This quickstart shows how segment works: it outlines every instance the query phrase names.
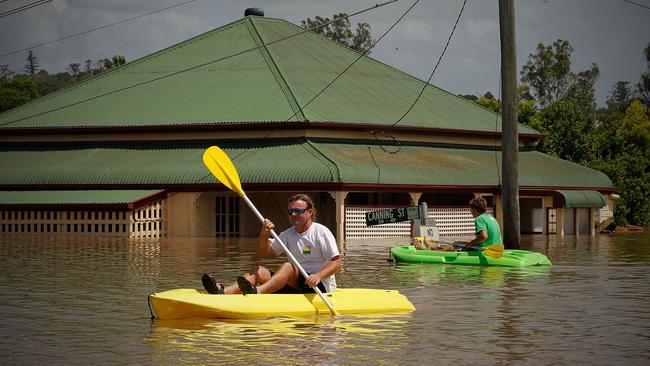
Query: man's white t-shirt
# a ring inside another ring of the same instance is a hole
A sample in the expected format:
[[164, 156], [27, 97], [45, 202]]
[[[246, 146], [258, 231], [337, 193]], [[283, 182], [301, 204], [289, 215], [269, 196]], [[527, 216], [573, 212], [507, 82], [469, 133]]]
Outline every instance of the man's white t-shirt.
[[[329, 261], [336, 256], [340, 255], [334, 236], [328, 228], [321, 224], [313, 222], [307, 230], [299, 234], [293, 226], [279, 234], [280, 239], [284, 242], [291, 253], [301, 265], [307, 273], [312, 274], [318, 271]], [[334, 292], [336, 288], [336, 283], [335, 276], [333, 275], [322, 280], [327, 292]], [[276, 255], [280, 255], [284, 253], [282, 246], [274, 239], [270, 239], [270, 244]]]

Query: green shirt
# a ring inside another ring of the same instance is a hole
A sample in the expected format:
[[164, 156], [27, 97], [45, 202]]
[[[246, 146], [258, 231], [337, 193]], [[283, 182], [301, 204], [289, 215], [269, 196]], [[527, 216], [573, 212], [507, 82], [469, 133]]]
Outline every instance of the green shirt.
[[493, 244], [503, 244], [499, 225], [495, 218], [487, 213], [483, 213], [475, 218], [475, 225], [477, 234], [485, 229], [487, 232], [487, 238], [482, 244], [481, 242], [481, 247], [486, 247]]

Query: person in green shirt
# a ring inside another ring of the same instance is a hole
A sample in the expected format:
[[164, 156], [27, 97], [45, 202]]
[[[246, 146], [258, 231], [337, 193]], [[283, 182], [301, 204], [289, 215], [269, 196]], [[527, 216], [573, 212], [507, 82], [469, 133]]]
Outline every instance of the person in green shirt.
[[476, 237], [469, 242], [461, 241], [453, 242], [457, 246], [462, 246], [462, 250], [474, 250], [480, 248], [485, 248], [496, 244], [497, 245], [501, 246], [501, 252], [503, 248], [502, 238], [500, 228], [498, 223], [494, 217], [486, 213], [487, 203], [482, 197], [472, 198], [469, 204], [470, 206], [470, 211], [475, 220], [475, 227]]
[[413, 238], [412, 243], [417, 249], [426, 249], [442, 251], [472, 251], [481, 250], [489, 247], [492, 255], [497, 255], [500, 257], [503, 251], [502, 237], [499, 225], [494, 217], [486, 213], [487, 203], [482, 197], [478, 197], [471, 200], [469, 204], [471, 213], [475, 220], [475, 227], [476, 237], [470, 241], [457, 241], [450, 243], [439, 242], [434, 245], [430, 246], [418, 240], [423, 238]]

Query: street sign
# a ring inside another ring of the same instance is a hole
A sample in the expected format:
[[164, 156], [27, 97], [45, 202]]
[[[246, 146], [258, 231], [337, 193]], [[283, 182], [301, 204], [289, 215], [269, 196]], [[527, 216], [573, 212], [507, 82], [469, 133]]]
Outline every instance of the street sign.
[[376, 225], [406, 221], [414, 219], [419, 219], [419, 211], [417, 206], [412, 207], [405, 207], [375, 211], [370, 211], [365, 214], [366, 221], [366, 225], [369, 226]]

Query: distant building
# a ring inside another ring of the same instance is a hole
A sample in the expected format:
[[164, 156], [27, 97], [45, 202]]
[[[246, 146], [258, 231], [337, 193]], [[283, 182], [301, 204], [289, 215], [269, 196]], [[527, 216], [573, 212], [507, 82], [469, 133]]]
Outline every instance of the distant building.
[[[318, 207], [318, 220], [332, 229], [340, 242], [355, 238], [409, 235], [409, 223], [366, 227], [363, 217], [365, 211], [428, 202], [430, 217], [436, 219], [442, 235], [471, 234], [474, 225], [466, 203], [477, 193], [487, 197], [492, 211], [501, 223], [501, 143], [500, 118], [494, 112], [428, 84], [420, 100], [403, 119], [425, 82], [368, 57], [359, 58], [359, 53], [283, 20], [249, 16], [46, 96], [0, 115], [0, 234], [171, 236], [258, 236], [260, 224], [239, 198], [214, 179], [200, 159], [205, 148], [216, 144], [226, 151], [238, 169], [245, 191], [261, 212], [282, 227], [287, 227], [286, 198], [294, 192], [310, 192]], [[617, 189], [603, 173], [532, 150], [542, 135], [528, 126], [520, 125], [519, 182], [522, 232], [548, 234], [593, 234], [594, 222], [611, 215], [611, 194]]]

